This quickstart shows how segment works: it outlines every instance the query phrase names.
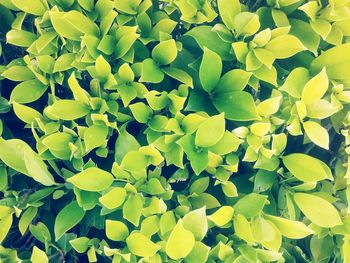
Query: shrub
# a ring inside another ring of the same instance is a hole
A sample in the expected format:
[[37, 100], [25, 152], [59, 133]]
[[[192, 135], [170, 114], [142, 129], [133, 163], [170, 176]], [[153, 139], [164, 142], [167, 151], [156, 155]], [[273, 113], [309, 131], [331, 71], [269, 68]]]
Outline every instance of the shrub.
[[37, 262], [246, 262], [350, 262], [350, 171], [348, 167], [349, 154], [350, 52], [350, 2], [345, 0], [314, 1], [294, 0], [239, 1], [233, 0], [0, 0], [0, 81], [0, 262], [32, 261]]

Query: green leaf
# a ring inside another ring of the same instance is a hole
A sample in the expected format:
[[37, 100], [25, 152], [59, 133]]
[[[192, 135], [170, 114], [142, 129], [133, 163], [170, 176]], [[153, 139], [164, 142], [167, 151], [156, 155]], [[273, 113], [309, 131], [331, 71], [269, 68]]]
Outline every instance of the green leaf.
[[102, 191], [108, 188], [113, 182], [113, 177], [110, 173], [100, 169], [96, 167], [90, 167], [79, 173], [67, 179], [67, 181], [71, 183], [76, 187], [82, 190], [95, 192], [100, 191]]
[[3, 71], [1, 75], [2, 76], [10, 80], [15, 81], [22, 81], [31, 80], [35, 78], [35, 76], [31, 70], [28, 67], [24, 66], [18, 66], [14, 65], [16, 66], [11, 66], [11, 67]]
[[93, 149], [101, 146], [105, 144], [106, 138], [108, 134], [108, 127], [105, 125], [93, 125], [84, 131], [84, 140], [87, 153], [88, 152]]
[[205, 47], [204, 48], [204, 52], [202, 60], [199, 71], [199, 75], [200, 81], [202, 86], [205, 91], [210, 92], [216, 87], [219, 82], [222, 70], [222, 64], [220, 56], [216, 54], [216, 53]]
[[252, 75], [252, 73], [239, 69], [234, 69], [230, 71], [229, 71], [223, 75], [218, 84], [215, 88], [214, 90], [215, 94], [219, 94], [238, 91], [242, 91], [247, 85], [249, 80]]
[[0, 205], [0, 242], [1, 244], [6, 237], [12, 225], [13, 219], [13, 213], [11, 208], [6, 206]]
[[249, 194], [243, 197], [234, 205], [235, 213], [243, 215], [247, 218], [251, 218], [257, 215], [261, 212], [267, 201], [267, 196], [254, 193]]
[[21, 30], [10, 30], [6, 35], [6, 39], [8, 43], [16, 46], [23, 47], [29, 47], [37, 38], [37, 36], [33, 33], [27, 31]]
[[70, 100], [58, 100], [52, 105], [46, 108], [46, 111], [58, 118], [64, 120], [73, 120], [86, 116], [89, 112], [90, 110], [88, 106], [78, 101]]
[[69, 241], [69, 243], [74, 249], [75, 250], [79, 253], [85, 253], [89, 247], [89, 245], [90, 239], [86, 237], [81, 237]]
[[346, 80], [350, 79], [348, 72], [348, 67], [350, 59], [349, 60], [350, 50], [350, 42], [345, 44], [340, 45], [331, 48], [321, 54], [316, 58], [312, 61], [311, 68], [312, 72], [320, 72], [325, 66], [326, 68], [327, 74], [330, 79]]
[[34, 246], [33, 249], [32, 253], [31, 258], [30, 257], [31, 262], [44, 263], [48, 263], [49, 261], [49, 259], [45, 252], [39, 249], [38, 247]]
[[193, 38], [202, 49], [203, 51], [205, 47], [209, 49], [219, 55], [224, 60], [231, 60], [234, 56], [230, 53], [231, 49], [231, 43], [224, 42], [218, 35], [218, 34], [213, 31], [211, 26], [203, 25], [194, 27], [189, 31], [185, 34], [185, 36], [189, 36]]
[[308, 218], [315, 224], [322, 227], [329, 228], [333, 227], [337, 225], [341, 225], [342, 223], [340, 216], [336, 208], [330, 203], [324, 199], [315, 195], [302, 193], [294, 193], [294, 199], [297, 205], [306, 217]]
[[73, 201], [67, 205], [60, 211], [56, 217], [54, 227], [55, 239], [56, 241], [60, 239], [63, 235], [65, 233], [69, 230], [73, 228], [75, 226], [81, 221], [85, 214], [85, 211], [81, 208], [79, 206], [77, 202]]
[[32, 0], [24, 1], [26, 2], [19, 0], [11, 0], [14, 5], [19, 9], [27, 13], [38, 16], [42, 16], [45, 13], [46, 9], [44, 5], [41, 1]]
[[33, 80], [29, 80], [22, 82], [15, 87], [11, 93], [10, 102], [25, 103], [29, 103], [33, 102], [37, 100], [44, 94], [48, 87], [47, 85], [42, 84], [39, 80], [35, 79]]
[[143, 257], [151, 257], [155, 255], [156, 253], [160, 248], [160, 246], [159, 246], [154, 243], [148, 238], [142, 234], [140, 233], [134, 232], [126, 239], [126, 243], [128, 248], [130, 252], [138, 256]]
[[326, 164], [319, 160], [315, 158], [305, 154], [299, 153], [295, 153], [282, 157], [283, 163], [290, 172], [298, 179], [305, 182], [313, 182], [322, 180], [327, 179], [333, 180], [330, 169]]
[[97, 75], [101, 80], [106, 81], [111, 73], [111, 67], [110, 65], [101, 54], [97, 59], [95, 65], [95, 67]]
[[255, 242], [253, 235], [250, 223], [249, 222], [243, 215], [239, 214], [238, 213], [235, 217], [234, 215], [233, 224], [234, 224], [235, 234], [240, 238], [247, 242], [250, 246], [251, 245]]
[[321, 147], [328, 150], [329, 148], [329, 136], [327, 130], [318, 123], [313, 121], [308, 121], [303, 123], [303, 126], [305, 130], [305, 132], [312, 142]]
[[213, 215], [208, 216], [208, 219], [213, 222], [216, 226], [221, 227], [225, 225], [231, 221], [233, 216], [234, 210], [231, 206], [223, 206], [220, 208], [212, 214]]
[[307, 82], [302, 92], [302, 98], [301, 96], [302, 102], [303, 100], [305, 104], [311, 104], [321, 99], [327, 91], [329, 83], [329, 82], [325, 68], [323, 68], [321, 72]]
[[120, 166], [124, 169], [130, 172], [134, 172], [136, 173], [144, 171], [149, 164], [149, 160], [146, 155], [143, 154], [137, 151], [129, 151], [123, 158]]
[[163, 41], [156, 45], [152, 51], [152, 58], [160, 65], [167, 65], [171, 63], [176, 59], [177, 55], [177, 50], [176, 43], [174, 39], [170, 39], [170, 40]]
[[99, 29], [95, 23], [94, 23], [80, 12], [73, 10], [68, 12], [49, 11], [51, 22], [56, 32], [61, 36], [76, 41], [80, 41], [82, 36], [87, 35], [92, 35], [99, 36]]
[[311, 229], [307, 227], [304, 223], [287, 219], [280, 217], [268, 215], [264, 216], [270, 221], [278, 228], [282, 235], [288, 238], [295, 239], [300, 239], [310, 235], [314, 233]]
[[191, 231], [185, 229], [183, 225], [182, 220], [180, 219], [172, 231], [167, 241], [165, 249], [166, 253], [170, 258], [174, 260], [178, 260], [182, 258], [184, 258], [189, 255], [195, 244], [195, 240], [194, 236]]
[[300, 67], [293, 69], [288, 76], [284, 83], [279, 89], [286, 92], [290, 95], [296, 98], [301, 98], [301, 95], [303, 91], [304, 87], [309, 80], [309, 71], [305, 68]]
[[222, 114], [217, 115], [209, 118], [200, 124], [196, 133], [195, 140], [195, 145], [199, 147], [209, 147], [214, 145], [223, 137], [225, 130], [225, 120], [223, 112]]
[[17, 139], [7, 140], [0, 138], [0, 158], [5, 164], [13, 169], [31, 177], [35, 180], [47, 186], [53, 185], [55, 183], [53, 178], [47, 169], [46, 165], [39, 157], [30, 147], [30, 146], [23, 141]]
[[232, 92], [228, 93], [218, 94], [218, 96], [214, 98], [213, 102], [215, 106], [219, 112], [225, 112], [225, 118], [231, 120], [241, 121], [256, 120], [259, 118], [257, 114], [256, 107], [252, 95], [246, 92], [242, 91], [238, 91], [236, 92]]
[[228, 28], [232, 30], [234, 29], [234, 17], [241, 12], [241, 8], [240, 3], [238, 0], [218, 0], [218, 7], [221, 19], [227, 27]]
[[13, 102], [13, 108], [15, 113], [19, 119], [26, 123], [30, 124], [36, 121], [37, 117], [38, 119], [42, 119], [42, 114], [30, 107]]
[[110, 220], [106, 220], [106, 235], [110, 240], [117, 241], [124, 241], [129, 235], [129, 230], [128, 228], [123, 222], [119, 221]]
[[32, 221], [35, 217], [37, 215], [38, 209], [39, 208], [34, 207], [30, 207], [28, 208], [27, 208], [21, 217], [18, 224], [18, 227], [22, 236], [24, 235]]
[[297, 37], [290, 35], [281, 35], [272, 39], [265, 47], [265, 48], [273, 53], [276, 58], [281, 59], [287, 58], [292, 56], [302, 51], [307, 50]]
[[236, 32], [237, 36], [242, 36], [240, 35], [249, 36], [255, 34], [259, 29], [260, 27], [259, 16], [256, 14], [248, 12], [242, 12], [238, 14], [237, 14], [234, 19], [234, 24], [233, 24], [235, 32]]
[[123, 206], [123, 218], [125, 219], [134, 225], [134, 226], [138, 226], [140, 221], [141, 214], [143, 206], [143, 202], [141, 197], [137, 194], [132, 194], [134, 195], [130, 195], [126, 201]]
[[164, 78], [164, 74], [159, 68], [156, 63], [153, 59], [147, 58], [149, 59], [145, 59], [142, 63], [142, 70], [141, 77], [139, 81], [142, 82], [158, 83], [162, 82]]
[[233, 152], [237, 151], [238, 148], [243, 141], [236, 137], [232, 132], [226, 131], [225, 132], [221, 139], [214, 145], [209, 148], [209, 152], [210, 151], [216, 154], [223, 155]]
[[206, 235], [208, 230], [208, 226], [206, 216], [206, 210], [204, 206], [203, 208], [197, 209], [190, 212], [185, 215], [182, 222], [184, 228], [192, 232], [194, 236], [197, 241], [201, 241], [205, 236]]
[[201, 242], [196, 241], [194, 246], [190, 253], [188, 254], [184, 260], [185, 263], [190, 263], [198, 261], [199, 262], [207, 262], [208, 256], [209, 256], [210, 248]]
[[138, 122], [143, 123], [147, 123], [153, 113], [153, 111], [145, 104], [141, 102], [139, 102], [129, 106], [130, 109], [133, 115]]
[[126, 198], [127, 194], [126, 190], [124, 188], [118, 187], [116, 187], [114, 188], [99, 198], [100, 203], [107, 208], [111, 210], [119, 207], [123, 204]]
[[138, 142], [132, 135], [128, 133], [125, 126], [120, 129], [119, 135], [116, 141], [115, 146], [115, 158], [116, 162], [120, 164], [124, 157], [128, 152], [137, 150], [140, 148], [140, 144]]

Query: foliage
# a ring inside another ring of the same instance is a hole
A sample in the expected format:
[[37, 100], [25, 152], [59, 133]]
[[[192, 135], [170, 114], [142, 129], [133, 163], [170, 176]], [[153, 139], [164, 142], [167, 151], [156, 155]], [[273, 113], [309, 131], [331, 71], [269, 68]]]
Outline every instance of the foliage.
[[0, 0], [0, 262], [136, 262], [350, 262], [350, 137], [349, 133], [350, 75], [350, 0], [277, 0], [255, 1], [217, 0]]

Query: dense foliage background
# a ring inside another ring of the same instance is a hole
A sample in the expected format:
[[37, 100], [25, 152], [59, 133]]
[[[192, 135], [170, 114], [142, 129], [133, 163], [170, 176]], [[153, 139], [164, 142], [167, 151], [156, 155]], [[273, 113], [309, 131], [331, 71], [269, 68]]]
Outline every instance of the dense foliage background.
[[141, 262], [236, 262], [350, 262], [350, 175], [349, 162], [350, 43], [350, 0], [274, 0], [258, 1], [215, 0], [0, 0], [0, 262]]

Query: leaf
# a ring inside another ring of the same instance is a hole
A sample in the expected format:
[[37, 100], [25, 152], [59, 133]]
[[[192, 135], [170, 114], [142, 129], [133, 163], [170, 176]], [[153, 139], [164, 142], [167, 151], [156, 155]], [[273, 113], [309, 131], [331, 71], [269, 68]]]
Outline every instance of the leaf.
[[289, 34], [296, 36], [302, 43], [305, 47], [316, 55], [317, 55], [317, 50], [320, 42], [320, 38], [318, 34], [313, 30], [309, 23], [303, 21], [298, 19], [289, 19], [289, 20], [291, 27]]
[[110, 220], [106, 220], [106, 235], [110, 240], [117, 241], [124, 241], [129, 235], [129, 230], [128, 228], [123, 222], [119, 221]]
[[0, 205], [0, 242], [1, 244], [6, 237], [12, 225], [13, 219], [12, 210], [11, 208], [6, 206]]
[[288, 238], [295, 239], [300, 239], [310, 235], [314, 233], [311, 229], [307, 227], [304, 223], [287, 219], [280, 217], [269, 215], [265, 215], [266, 218], [270, 221], [278, 228], [282, 235]]
[[233, 216], [234, 210], [231, 206], [222, 206], [216, 211], [212, 214], [213, 215], [208, 216], [208, 219], [213, 222], [216, 226], [221, 227], [225, 225], [231, 221]]
[[164, 73], [160, 70], [156, 63], [153, 59], [147, 58], [142, 63], [142, 71], [141, 76], [139, 80], [141, 82], [159, 83], [163, 81], [164, 77]]
[[287, 58], [292, 56], [302, 51], [307, 50], [297, 37], [290, 35], [281, 35], [276, 37], [269, 41], [265, 47], [265, 48], [273, 53], [276, 58], [281, 59]]
[[30, 107], [13, 102], [13, 108], [15, 113], [19, 119], [26, 123], [30, 124], [36, 121], [37, 117], [38, 119], [42, 119], [42, 114]]
[[340, 216], [336, 208], [330, 203], [324, 199], [315, 195], [302, 193], [294, 193], [294, 200], [304, 215], [308, 218], [315, 224], [322, 227], [329, 228], [333, 227], [337, 225], [341, 225], [342, 223]]
[[305, 68], [299, 67], [294, 69], [293, 69], [287, 77], [287, 78], [284, 83], [279, 89], [286, 92], [290, 95], [296, 98], [300, 98], [304, 87], [309, 80], [309, 71]]
[[239, 214], [235, 215], [233, 221], [234, 226], [235, 234], [240, 238], [247, 242], [247, 244], [252, 245], [254, 242], [255, 241], [253, 235], [251, 227], [249, 222], [243, 215]]
[[44, 94], [48, 87], [47, 85], [42, 84], [39, 80], [35, 79], [33, 80], [29, 80], [22, 82], [15, 87], [11, 93], [10, 102], [25, 103], [29, 103], [33, 102], [37, 100]]
[[253, 193], [246, 195], [240, 199], [238, 201], [234, 206], [235, 212], [236, 214], [240, 214], [246, 217], [247, 218], [251, 218], [257, 215], [261, 212], [267, 201], [267, 196], [254, 193]]
[[96, 167], [90, 167], [79, 173], [67, 179], [67, 181], [71, 183], [76, 187], [82, 190], [95, 192], [100, 191], [102, 191], [108, 188], [113, 182], [113, 177], [110, 173], [100, 169]]
[[90, 239], [86, 237], [81, 237], [69, 241], [69, 243], [74, 249], [75, 250], [79, 253], [85, 253], [89, 247], [89, 245]]
[[38, 247], [34, 246], [33, 249], [32, 253], [31, 258], [30, 257], [31, 262], [44, 263], [48, 263], [49, 261], [49, 260], [45, 252], [39, 249]]
[[323, 68], [321, 72], [307, 82], [302, 92], [302, 98], [301, 96], [302, 102], [303, 100], [305, 104], [311, 104], [321, 99], [327, 91], [329, 82], [325, 68]]
[[105, 125], [93, 125], [84, 131], [84, 139], [86, 150], [87, 152], [93, 149], [101, 146], [105, 144], [106, 138], [108, 134], [108, 127]]
[[138, 226], [140, 221], [141, 211], [142, 213], [143, 203], [142, 198], [138, 195], [136, 194], [132, 194], [134, 195], [129, 195], [129, 196], [126, 202], [124, 203], [123, 208], [123, 218], [130, 222], [131, 223], [135, 226]]
[[198, 261], [199, 262], [207, 262], [208, 256], [209, 256], [210, 248], [201, 242], [196, 241], [194, 246], [190, 253], [188, 254], [184, 260], [185, 263], [190, 263]]
[[43, 3], [39, 1], [33, 0], [24, 1], [18, 0], [11, 0], [14, 5], [19, 9], [27, 13], [38, 16], [42, 16], [45, 13], [46, 9]]
[[116, 141], [115, 146], [115, 158], [116, 162], [120, 164], [124, 157], [128, 152], [137, 150], [140, 148], [140, 144], [138, 142], [132, 135], [128, 133], [125, 126], [120, 129], [119, 135]]
[[196, 133], [195, 140], [195, 145], [199, 147], [209, 147], [215, 145], [223, 136], [225, 132], [225, 124], [224, 113], [217, 115], [209, 118], [200, 124]]
[[72, 73], [68, 80], [68, 84], [73, 93], [74, 98], [78, 101], [82, 102], [86, 104], [89, 104], [89, 98], [85, 90], [82, 89], [76, 78], [74, 73]]
[[319, 160], [315, 158], [305, 154], [299, 153], [293, 153], [282, 158], [283, 163], [290, 172], [298, 179], [305, 182], [313, 182], [322, 180], [327, 179], [333, 180], [329, 168], [326, 164]]
[[71, 229], [75, 226], [81, 221], [85, 214], [85, 212], [83, 209], [79, 207], [78, 203], [75, 201], [73, 201], [67, 205], [60, 211], [56, 217], [54, 226], [55, 240], [58, 241], [63, 235], [65, 233]]
[[55, 183], [53, 178], [47, 169], [45, 164], [31, 148], [28, 144], [18, 139], [6, 140], [0, 138], [0, 158], [6, 165], [19, 172], [26, 175], [31, 177], [35, 180], [47, 186], [53, 185]]
[[243, 141], [237, 137], [232, 132], [226, 131], [225, 132], [221, 139], [214, 145], [209, 148], [209, 151], [219, 155], [224, 155], [229, 153], [234, 152], [238, 150], [238, 148]]
[[229, 71], [223, 75], [218, 84], [215, 88], [214, 90], [215, 94], [219, 94], [238, 91], [242, 91], [247, 85], [249, 80], [252, 75], [252, 73], [239, 69], [232, 69], [234, 70]]
[[104, 205], [107, 208], [111, 210], [119, 207], [123, 204], [126, 198], [127, 194], [126, 190], [123, 188], [119, 187], [115, 187], [107, 193], [103, 195], [103, 196], [99, 198], [100, 203]]
[[133, 115], [138, 122], [143, 123], [147, 123], [153, 113], [153, 111], [145, 104], [141, 102], [139, 102], [129, 106], [130, 109]]
[[22, 235], [23, 236], [27, 230], [29, 225], [31, 224], [33, 219], [34, 219], [37, 214], [38, 210], [38, 208], [34, 207], [28, 207], [23, 214], [20, 219], [18, 225], [19, 230]]
[[239, 36], [243, 35], [245, 36], [249, 36], [254, 34], [258, 31], [260, 27], [259, 16], [256, 14], [248, 12], [242, 12], [238, 14], [237, 14], [234, 19], [234, 29], [238, 37]]
[[218, 35], [218, 34], [213, 31], [211, 26], [203, 25], [200, 26], [197, 26], [192, 28], [192, 29], [185, 33], [185, 36], [189, 36], [193, 38], [195, 40], [202, 50], [204, 50], [204, 46], [217, 54], [224, 60], [230, 60], [234, 57], [230, 54], [231, 48], [231, 43], [227, 43], [222, 40]]
[[180, 219], [172, 231], [167, 241], [165, 249], [166, 254], [172, 259], [174, 260], [178, 260], [182, 258], [184, 258], [189, 255], [195, 244], [195, 240], [194, 236], [191, 231], [186, 230], [183, 226], [182, 220]]
[[29, 47], [37, 38], [37, 37], [34, 33], [22, 30], [14, 30], [16, 29], [9, 31], [6, 35], [7, 44], [8, 43], [16, 46], [23, 47]]
[[184, 228], [192, 232], [194, 236], [196, 241], [200, 241], [204, 238], [207, 233], [208, 229], [208, 226], [206, 216], [206, 211], [205, 207], [202, 207], [202, 208], [194, 210], [188, 213], [184, 216], [182, 221], [183, 225]]
[[328, 133], [326, 129], [316, 122], [312, 121], [308, 121], [303, 123], [303, 126], [305, 130], [305, 132], [312, 142], [321, 147], [328, 150], [329, 148], [329, 137]]
[[221, 94], [214, 98], [213, 102], [215, 106], [219, 112], [225, 112], [225, 118], [231, 120], [241, 121], [256, 120], [259, 118], [257, 114], [256, 107], [252, 95], [246, 92], [242, 91], [236, 91], [238, 92], [233, 92]]
[[39, 158], [38, 157], [36, 153], [30, 149], [23, 148], [23, 153], [25, 165], [29, 175], [31, 175], [35, 181], [39, 182], [44, 185], [46, 186], [50, 186], [56, 184], [52, 175], [48, 170], [46, 164]]
[[129, 151], [124, 157], [122, 161], [120, 166], [124, 169], [130, 172], [138, 173], [144, 171], [149, 164], [149, 160], [147, 156], [137, 151]]
[[160, 65], [167, 65], [171, 63], [176, 59], [177, 55], [177, 50], [176, 43], [174, 39], [170, 39], [170, 40], [163, 41], [156, 45], [152, 51], [152, 58]]
[[78, 101], [70, 100], [58, 100], [52, 105], [46, 108], [46, 111], [58, 118], [64, 120], [73, 120], [86, 116], [89, 112], [90, 111], [88, 106]]
[[331, 79], [346, 80], [350, 79], [348, 72], [348, 67], [350, 59], [350, 42], [345, 44], [340, 45], [331, 48], [321, 54], [316, 58], [312, 61], [311, 68], [312, 72], [320, 72], [326, 66], [326, 71], [329, 78]]
[[25, 66], [16, 66], [16, 65], [8, 68], [2, 72], [1, 76], [13, 81], [22, 81], [31, 80], [35, 78], [35, 76], [31, 70]]
[[103, 81], [106, 81], [111, 73], [111, 67], [110, 65], [101, 54], [97, 59], [95, 65], [96, 72], [98, 77], [99, 78]]
[[240, 3], [238, 0], [218, 0], [218, 7], [221, 19], [227, 27], [228, 28], [232, 30], [234, 29], [234, 17], [241, 12], [241, 8]]
[[202, 86], [205, 91], [210, 92], [215, 88], [218, 83], [219, 82], [222, 70], [222, 64], [220, 56], [216, 54], [216, 53], [205, 47], [204, 48], [204, 52], [201, 64], [199, 70], [199, 75], [200, 81]]
[[53, 26], [56, 32], [61, 36], [76, 41], [80, 41], [82, 36], [87, 35], [92, 35], [99, 36], [99, 29], [95, 23], [94, 23], [80, 12], [72, 10], [68, 12], [49, 11], [49, 15]]
[[134, 232], [126, 239], [126, 243], [128, 248], [130, 252], [138, 256], [143, 257], [151, 257], [155, 255], [156, 253], [160, 248], [160, 246], [159, 246], [154, 243], [148, 238], [142, 234]]

